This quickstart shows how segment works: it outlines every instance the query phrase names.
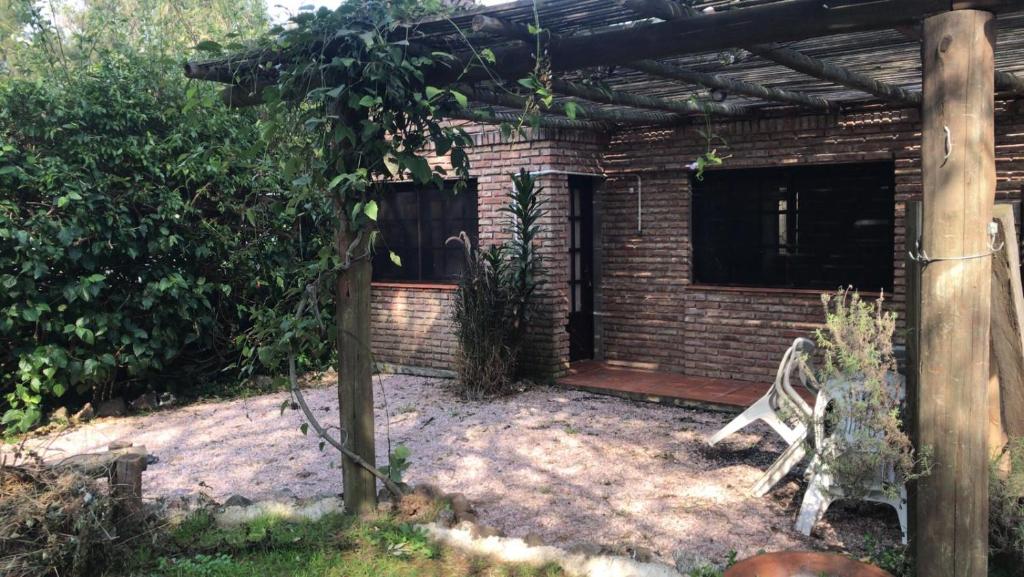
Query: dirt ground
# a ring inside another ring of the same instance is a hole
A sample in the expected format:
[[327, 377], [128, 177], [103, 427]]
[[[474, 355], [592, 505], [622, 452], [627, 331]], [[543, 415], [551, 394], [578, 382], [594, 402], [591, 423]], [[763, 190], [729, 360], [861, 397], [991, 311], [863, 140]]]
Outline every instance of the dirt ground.
[[[537, 388], [508, 398], [470, 403], [452, 393], [446, 380], [394, 375], [380, 378], [376, 390], [379, 463], [386, 462], [387, 446], [403, 443], [413, 451], [407, 482], [433, 484], [448, 492], [463, 492], [478, 509], [482, 523], [502, 529], [509, 536], [537, 535], [547, 543], [560, 546], [589, 545], [642, 547], [669, 561], [677, 549], [713, 561], [722, 561], [733, 550], [741, 559], [762, 550], [834, 548], [860, 552], [867, 535], [888, 545], [899, 540], [895, 511], [879, 506], [836, 504], [809, 539], [792, 531], [803, 488], [798, 475], [790, 475], [765, 498], [750, 497], [748, 490], [783, 447], [769, 428], [755, 425], [710, 449], [703, 440], [729, 420], [730, 414], [675, 408], [556, 388]], [[283, 393], [221, 402], [197, 404], [141, 416], [101, 419], [64, 433], [31, 441], [49, 459], [106, 448], [111, 441], [126, 440], [146, 447], [160, 459], [143, 474], [146, 498], [173, 497], [203, 492], [220, 501], [235, 493], [252, 499], [320, 496], [340, 492], [338, 457], [330, 448], [320, 452], [316, 437], [300, 433], [301, 413], [280, 408], [289, 395]], [[332, 387], [307, 389], [306, 399], [324, 424], [337, 423], [337, 398]]]

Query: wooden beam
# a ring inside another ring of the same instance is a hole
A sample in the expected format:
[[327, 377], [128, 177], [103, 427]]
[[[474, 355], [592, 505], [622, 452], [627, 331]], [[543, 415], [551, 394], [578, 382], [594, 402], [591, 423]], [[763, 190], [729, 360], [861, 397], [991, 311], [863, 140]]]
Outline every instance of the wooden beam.
[[[631, 28], [625, 28], [589, 35], [576, 35], [552, 40], [547, 46], [553, 73], [602, 65], [624, 65], [632, 62], [776, 41], [792, 41], [833, 34], [892, 27], [915, 21], [923, 15], [948, 9], [948, 0], [877, 0], [867, 3], [845, 3], [840, 6], [815, 0], [791, 0], [781, 3], [774, 3]], [[441, 87], [457, 81], [468, 82], [489, 80], [496, 75], [509, 79], [522, 78], [534, 68], [533, 47], [524, 45], [494, 48], [496, 62], [487, 69], [478, 65], [466, 70], [471, 58], [465, 55], [426, 71], [427, 82]], [[226, 70], [222, 60], [187, 64], [186, 73], [189, 77], [233, 83], [237, 80], [230, 70]], [[255, 53], [246, 69], [256, 69], [261, 54]], [[329, 43], [321, 51], [327, 58], [333, 54]], [[233, 57], [236, 69], [243, 69], [237, 57]]]
[[[539, 115], [537, 119], [539, 127], [548, 128], [582, 130], [603, 132], [614, 129], [615, 123], [588, 120], [570, 119], [565, 117], [546, 115]], [[468, 110], [455, 111], [445, 114], [447, 118], [466, 120], [482, 123], [493, 124], [507, 123], [516, 124], [520, 121], [521, 115], [517, 113], [483, 110], [468, 109]], [[527, 121], [525, 125], [531, 125]]]
[[[794, 92], [762, 86], [757, 84], [724, 78], [716, 75], [694, 71], [672, 65], [660, 63], [653, 60], [641, 60], [624, 66], [650, 75], [672, 79], [738, 94], [769, 100], [783, 102], [827, 110], [832, 107], [827, 100]], [[534, 43], [536, 39], [525, 26], [486, 15], [479, 15], [473, 18], [473, 31], [488, 33], [511, 39]]]
[[[921, 101], [920, 93], [903, 89], [894, 85], [879, 81], [854, 71], [813, 58], [793, 49], [766, 44], [739, 40], [737, 43], [758, 56], [805, 74], [874, 95], [885, 100], [902, 104], [919, 105]], [[619, 0], [622, 5], [642, 15], [682, 21], [709, 17], [687, 7], [683, 7], [669, 0]], [[937, 2], [928, 10], [919, 14], [948, 8], [942, 6], [942, 2]], [[864, 3], [882, 10], [889, 8], [872, 3]], [[738, 12], [743, 10], [736, 10], [723, 13]], [[911, 18], [903, 23], [911, 23]], [[836, 8], [841, 12], [845, 8]]]
[[987, 383], [989, 378], [991, 301], [991, 248], [988, 228], [992, 220], [995, 191], [994, 76], [995, 21], [991, 12], [966, 10], [945, 12], [925, 19], [923, 51], [922, 162], [923, 195], [921, 249], [931, 260], [923, 265], [920, 283], [920, 325], [917, 404], [917, 447], [932, 452], [932, 472], [918, 481], [915, 510], [917, 575], [932, 577], [987, 577], [988, 515]]
[[625, 67], [640, 71], [652, 76], [662, 77], [721, 90], [731, 93], [825, 110], [835, 108], [835, 105], [826, 99], [791, 91], [773, 88], [753, 83], [725, 78], [718, 75], [709, 74], [651, 60], [643, 60], [625, 65]]
[[560, 80], [554, 80], [551, 85], [555, 92], [595, 102], [687, 114], [701, 113], [733, 116], [748, 115], [749, 111], [743, 108], [712, 102], [685, 100], [672, 100], [641, 95], [610, 89], [601, 88]]
[[[652, 125], [684, 123], [689, 119], [688, 115], [681, 114], [637, 111], [608, 110], [580, 105], [577, 114], [591, 120], [630, 124], [645, 124]], [[454, 88], [466, 95], [470, 100], [496, 106], [523, 109], [527, 103], [527, 98], [507, 92], [474, 87], [467, 85], [458, 85]], [[549, 110], [559, 114], [566, 115], [566, 110], [564, 104], [555, 102]]]

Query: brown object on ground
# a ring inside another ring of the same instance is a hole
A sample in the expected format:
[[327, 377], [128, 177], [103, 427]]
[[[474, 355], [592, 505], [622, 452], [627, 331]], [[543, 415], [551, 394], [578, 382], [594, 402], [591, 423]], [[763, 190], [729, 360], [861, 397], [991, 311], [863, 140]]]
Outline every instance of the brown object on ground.
[[127, 412], [127, 408], [124, 399], [120, 397], [114, 398], [99, 402], [96, 408], [96, 417], [113, 417], [124, 416]]
[[142, 474], [147, 466], [147, 457], [143, 449], [142, 454], [134, 452], [127, 452], [118, 456], [111, 467], [108, 477], [113, 505], [113, 516], [118, 532], [119, 537], [124, 538], [136, 534], [144, 519], [144, 514], [142, 496]]
[[156, 393], [148, 392], [131, 401], [129, 405], [131, 410], [134, 412], [139, 412], [152, 411], [157, 409], [159, 404], [159, 398]]
[[995, 241], [1003, 246], [994, 256], [992, 263], [992, 320], [991, 333], [992, 361], [989, 397], [989, 409], [991, 428], [989, 437], [990, 453], [997, 457], [1004, 448], [1008, 437], [1024, 437], [1024, 333], [1024, 293], [1020, 271], [1021, 265], [1016, 241], [1017, 237], [1012, 205], [1001, 204], [994, 207], [994, 220], [999, 223], [999, 235]]
[[78, 424], [90, 421], [95, 417], [95, 411], [91, 403], [87, 402], [78, 412], [73, 415], [72, 422]]
[[43, 575], [97, 575], [114, 558], [126, 556], [119, 542], [110, 538], [115, 530], [109, 524], [112, 501], [103, 487], [90, 476], [73, 469], [48, 467], [36, 462], [22, 463], [16, 461], [16, 465], [0, 464], [0, 575], [7, 577], [25, 577]]
[[724, 577], [817, 577], [825, 575], [829, 577], [893, 577], [889, 573], [877, 567], [856, 561], [844, 556], [830, 553], [810, 552], [780, 552], [757, 555], [739, 562], [725, 571]]

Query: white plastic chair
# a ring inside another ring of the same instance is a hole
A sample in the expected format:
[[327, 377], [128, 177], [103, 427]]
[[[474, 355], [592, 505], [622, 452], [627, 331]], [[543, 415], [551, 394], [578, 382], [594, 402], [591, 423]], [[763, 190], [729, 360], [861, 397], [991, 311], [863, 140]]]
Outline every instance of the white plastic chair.
[[[809, 479], [796, 524], [796, 530], [805, 535], [810, 535], [812, 528], [826, 513], [832, 502], [843, 497], [842, 491], [824, 462], [816, 458], [809, 468]], [[846, 397], [847, 387], [856, 386], [856, 382], [840, 381], [830, 383], [818, 392], [813, 414], [814, 440], [817, 453], [827, 453], [835, 443], [835, 437], [839, 435], [852, 439], [863, 430], [863, 425], [850, 419], [842, 419], [836, 430], [826, 437], [825, 422], [828, 407], [834, 400], [828, 391], [832, 391]], [[896, 484], [896, 475], [893, 463], [884, 463], [879, 468], [877, 477], [865, 490], [862, 500], [890, 505], [896, 510], [901, 528], [903, 544], [907, 543], [907, 521], [908, 513], [906, 486], [900, 483], [895, 496], [884, 488]], [[890, 386], [898, 386], [898, 399], [902, 400], [905, 393], [904, 378], [894, 374], [890, 379]]]
[[802, 422], [790, 427], [781, 413], [786, 409], [796, 411], [798, 417], [802, 412], [804, 417], [809, 417], [812, 410], [788, 382], [794, 373], [798, 373], [803, 387], [811, 388], [801, 368], [800, 354], [814, 350], [813, 342], [805, 338], [796, 338], [785, 353], [779, 366], [775, 380], [767, 392], [757, 401], [708, 439], [708, 445], [713, 446], [728, 436], [759, 420], [764, 421], [784, 439], [788, 444], [792, 445], [806, 438], [805, 427]]

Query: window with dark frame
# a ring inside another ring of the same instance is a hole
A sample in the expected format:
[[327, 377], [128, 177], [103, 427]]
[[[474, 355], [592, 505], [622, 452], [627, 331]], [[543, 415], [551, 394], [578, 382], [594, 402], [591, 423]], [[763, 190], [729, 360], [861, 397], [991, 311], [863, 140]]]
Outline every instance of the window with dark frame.
[[892, 290], [894, 253], [894, 164], [890, 162], [708, 171], [702, 180], [692, 179], [693, 279], [695, 283], [734, 286], [828, 289], [849, 285], [863, 291]]
[[[426, 282], [453, 282], [460, 276], [464, 266], [464, 248], [458, 243], [445, 243], [465, 230], [476, 246], [478, 221], [476, 183], [471, 180], [464, 189], [456, 194], [450, 184], [441, 189], [405, 183], [395, 184], [382, 196], [378, 218], [379, 237], [373, 262], [373, 279], [380, 281]], [[391, 261], [389, 252], [395, 252], [403, 263], [399, 266]]]

